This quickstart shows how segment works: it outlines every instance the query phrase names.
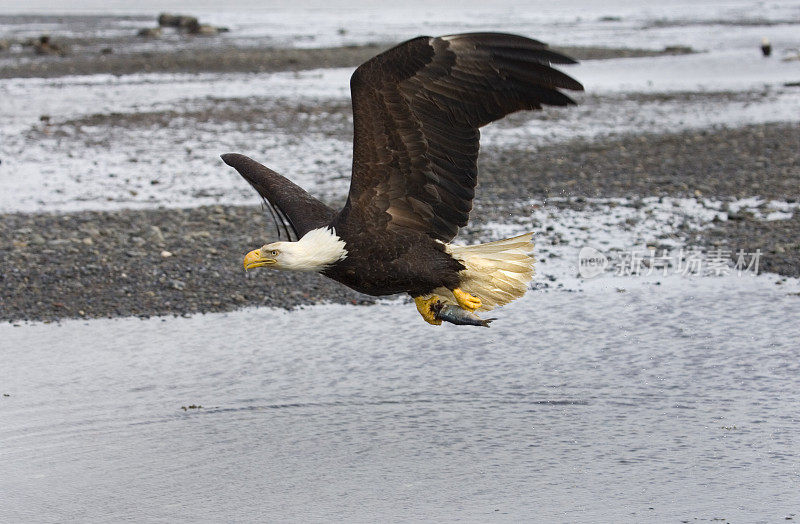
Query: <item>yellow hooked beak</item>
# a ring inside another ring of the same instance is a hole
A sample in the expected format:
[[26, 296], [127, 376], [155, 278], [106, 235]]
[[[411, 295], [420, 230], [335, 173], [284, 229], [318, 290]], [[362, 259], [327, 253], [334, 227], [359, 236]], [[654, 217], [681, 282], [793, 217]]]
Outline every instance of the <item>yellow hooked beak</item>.
[[261, 249], [257, 249], [250, 252], [245, 256], [244, 261], [244, 269], [247, 270], [254, 268], [275, 264], [277, 262], [275, 259], [262, 256]]

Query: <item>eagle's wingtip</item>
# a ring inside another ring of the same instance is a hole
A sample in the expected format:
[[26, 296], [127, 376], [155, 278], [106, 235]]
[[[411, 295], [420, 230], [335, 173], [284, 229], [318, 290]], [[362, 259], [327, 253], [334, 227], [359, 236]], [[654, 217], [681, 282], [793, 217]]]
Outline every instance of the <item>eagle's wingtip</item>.
[[240, 171], [240, 168], [244, 168], [251, 165], [261, 165], [249, 157], [245, 155], [237, 153], [227, 153], [220, 155], [221, 159], [228, 165]]
[[227, 153], [225, 154], [220, 155], [221, 159], [227, 164], [230, 165], [235, 161], [237, 157], [242, 156], [236, 153]]

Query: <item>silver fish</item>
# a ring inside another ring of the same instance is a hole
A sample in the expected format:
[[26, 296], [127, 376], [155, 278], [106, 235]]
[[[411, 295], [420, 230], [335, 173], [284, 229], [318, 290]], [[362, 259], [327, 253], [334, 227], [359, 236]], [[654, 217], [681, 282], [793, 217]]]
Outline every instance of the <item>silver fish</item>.
[[430, 307], [434, 312], [437, 319], [458, 325], [470, 325], [488, 327], [491, 322], [497, 318], [482, 319], [473, 313], [463, 309], [456, 305], [448, 304], [440, 301]]

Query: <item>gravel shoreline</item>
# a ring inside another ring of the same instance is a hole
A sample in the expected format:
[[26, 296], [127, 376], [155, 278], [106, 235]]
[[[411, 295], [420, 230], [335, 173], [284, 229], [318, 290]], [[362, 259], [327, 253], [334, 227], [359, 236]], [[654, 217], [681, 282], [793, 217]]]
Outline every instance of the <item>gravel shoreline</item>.
[[[292, 307], [323, 302], [366, 304], [375, 301], [318, 275], [256, 271], [245, 274], [240, 266], [243, 254], [273, 237], [273, 228], [260, 208], [245, 206], [213, 206], [188, 209], [155, 209], [57, 214], [5, 214], [0, 222], [0, 262], [4, 269], [0, 277], [0, 321], [192, 314], [199, 312], [229, 311], [246, 306]], [[592, 141], [578, 140], [533, 151], [486, 149], [481, 156], [481, 178], [473, 221], [460, 235], [471, 242], [481, 240], [476, 233], [482, 224], [506, 220], [519, 202], [535, 198], [570, 197], [566, 205], [580, 206], [585, 197], [683, 196], [730, 200], [751, 196], [790, 201], [800, 200], [800, 154], [794, 144], [800, 144], [800, 126], [793, 124], [769, 124], [730, 129], [688, 131], [674, 134], [636, 135]], [[763, 221], [747, 215], [721, 223], [688, 239], [696, 246], [762, 249], [762, 270], [800, 277], [800, 216], [788, 220]]]
[[271, 231], [272, 226], [258, 207], [240, 206], [214, 206], [189, 209], [147, 210], [128, 210], [113, 212], [84, 212], [64, 214], [10, 214], [2, 217], [2, 263], [0, 320], [56, 320], [62, 318], [169, 315], [181, 315], [201, 312], [228, 311], [248, 305], [261, 305], [287, 308], [326, 301], [345, 303], [363, 303], [366, 298], [317, 274], [290, 273], [277, 275], [257, 271], [245, 273], [242, 267], [243, 254], [263, 244], [266, 231]]

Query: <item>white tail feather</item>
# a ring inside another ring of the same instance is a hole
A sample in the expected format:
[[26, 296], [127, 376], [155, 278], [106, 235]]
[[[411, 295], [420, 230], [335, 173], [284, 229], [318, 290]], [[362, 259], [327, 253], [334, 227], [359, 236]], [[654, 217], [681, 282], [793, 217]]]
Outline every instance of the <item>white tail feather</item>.
[[[470, 246], [458, 246], [447, 244], [446, 251], [467, 267], [460, 272], [461, 282], [461, 289], [481, 299], [482, 306], [478, 311], [489, 311], [495, 307], [503, 305], [523, 296], [534, 273], [534, 263], [532, 233], [527, 233], [516, 237], [488, 243]], [[450, 302], [455, 303], [455, 298], [451, 291], [445, 288], [437, 288], [433, 293]]]

